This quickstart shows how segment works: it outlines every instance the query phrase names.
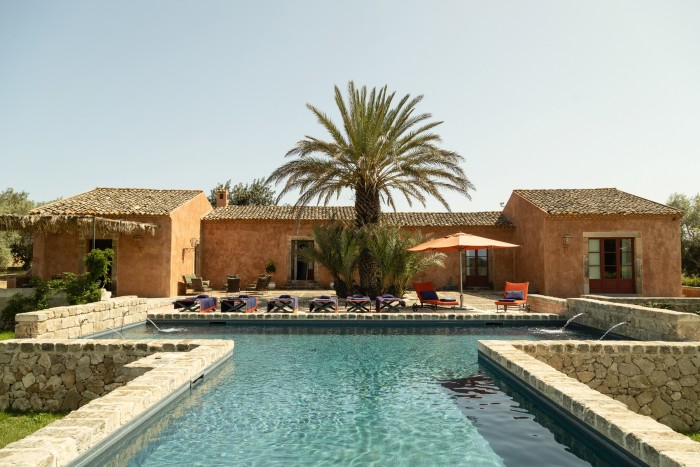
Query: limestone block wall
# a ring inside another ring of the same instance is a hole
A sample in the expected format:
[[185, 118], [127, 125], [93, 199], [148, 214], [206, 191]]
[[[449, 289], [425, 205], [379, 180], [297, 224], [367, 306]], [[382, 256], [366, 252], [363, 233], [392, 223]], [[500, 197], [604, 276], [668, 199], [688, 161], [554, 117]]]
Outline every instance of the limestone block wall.
[[590, 387], [623, 403], [633, 412], [649, 416], [677, 431], [700, 431], [700, 343], [620, 342], [599, 343], [577, 342], [573, 343], [546, 343], [523, 346], [523, 350], [530, 355]]
[[118, 329], [124, 326], [146, 320], [148, 310], [168, 305], [173, 301], [169, 299], [148, 299], [131, 296], [126, 296], [82, 305], [63, 306], [16, 315], [15, 338], [40, 338], [44, 339], [57, 338], [63, 339], [70, 338], [75, 338], [110, 329]]
[[528, 303], [532, 312], [545, 313], [551, 313], [561, 315], [567, 314], [568, 308], [566, 299], [536, 294], [528, 294]]
[[597, 300], [607, 301], [613, 303], [622, 303], [631, 304], [655, 308], [661, 307], [675, 311], [684, 312], [700, 312], [700, 298], [684, 297], [606, 297], [591, 295], [585, 295], [580, 298], [589, 298]]
[[[9, 444], [0, 451], [0, 465], [30, 466], [50, 466], [83, 465], [90, 449], [121, 430], [128, 424], [139, 420], [167, 400], [188, 390], [193, 381], [204, 377], [216, 366], [231, 356], [233, 349], [233, 340], [201, 340], [183, 339], [152, 342], [134, 341], [73, 341], [53, 340], [35, 344], [37, 353], [42, 353], [44, 345], [53, 345], [56, 350], [61, 346], [78, 344], [95, 346], [95, 350], [83, 349], [88, 352], [97, 352], [100, 345], [104, 345], [114, 353], [128, 352], [132, 345], [137, 350], [153, 353], [122, 367], [125, 374], [128, 370], [133, 380], [98, 399], [91, 401], [68, 414], [61, 420], [52, 423], [21, 440]], [[24, 345], [27, 341], [20, 341], [19, 346]]]
[[[625, 404], [589, 387], [585, 384], [566, 375], [534, 357], [531, 353], [536, 353], [536, 346], [561, 344], [562, 352], [572, 355], [580, 345], [587, 344], [582, 341], [542, 341], [535, 343], [528, 341], [482, 341], [477, 342], [480, 360], [486, 360], [553, 403], [585, 425], [635, 457], [647, 465], [672, 467], [696, 466], [700, 457], [700, 444], [649, 417], [630, 411]], [[634, 343], [635, 346], [663, 346], [667, 344], [657, 343]]]
[[572, 316], [579, 313], [586, 313], [577, 319], [576, 323], [602, 330], [610, 329], [613, 325], [624, 322], [629, 323], [616, 328], [613, 332], [635, 339], [647, 341], [663, 340], [668, 341], [700, 341], [700, 315], [645, 307], [637, 305], [589, 299], [568, 299], [568, 314]]
[[11, 409], [21, 411], [66, 411], [73, 410], [112, 391], [139, 376], [146, 370], [131, 368], [127, 364], [162, 350], [163, 344], [133, 341], [115, 340], [86, 341], [76, 340], [44, 340], [40, 342], [14, 339], [0, 342], [0, 410]]

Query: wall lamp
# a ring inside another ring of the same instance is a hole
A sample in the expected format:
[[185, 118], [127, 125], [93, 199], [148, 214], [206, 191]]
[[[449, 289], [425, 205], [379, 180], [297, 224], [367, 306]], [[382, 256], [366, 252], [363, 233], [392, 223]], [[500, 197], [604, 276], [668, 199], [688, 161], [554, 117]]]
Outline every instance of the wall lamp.
[[573, 236], [572, 235], [567, 233], [562, 236], [562, 241], [563, 251], [567, 251], [571, 245], [573, 240]]
[[200, 242], [199, 239], [195, 238], [191, 238], [189, 242], [191, 246], [192, 247], [187, 247], [183, 248], [182, 254], [182, 258], [184, 262], [185, 253], [188, 251], [195, 251]]

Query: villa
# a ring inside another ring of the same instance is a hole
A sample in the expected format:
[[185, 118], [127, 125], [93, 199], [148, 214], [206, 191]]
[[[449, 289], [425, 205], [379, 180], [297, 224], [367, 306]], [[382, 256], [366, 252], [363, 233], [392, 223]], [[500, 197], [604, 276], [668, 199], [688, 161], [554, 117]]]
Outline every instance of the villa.
[[[35, 233], [33, 273], [45, 280], [65, 272], [80, 272], [83, 257], [94, 244], [95, 248], [114, 248], [116, 256], [111, 272], [115, 294], [165, 298], [183, 293], [182, 275], [196, 273], [211, 281], [212, 287], [223, 288], [228, 274], [237, 274], [245, 281], [253, 281], [271, 258], [278, 265], [274, 280], [282, 285], [301, 286], [314, 282], [326, 287], [332, 279], [326, 270], [299, 255], [301, 249], [313, 247], [312, 225], [334, 220], [353, 221], [353, 207], [304, 207], [300, 214], [291, 206], [228, 206], [226, 191], [217, 192], [217, 206], [213, 210], [204, 191], [121, 188], [98, 188], [33, 209], [29, 215], [43, 217], [72, 217], [100, 219], [153, 227], [151, 235], [140, 229], [70, 229], [54, 233], [40, 232]], [[435, 238], [460, 231], [518, 244], [520, 248], [466, 251], [463, 266], [463, 286], [501, 289], [505, 281], [529, 281], [532, 290], [545, 295], [566, 298], [590, 293], [627, 294], [642, 296], [681, 296], [680, 211], [613, 188], [582, 189], [514, 190], [502, 211], [476, 212], [385, 212], [383, 221]], [[416, 279], [430, 279], [439, 287], [459, 285], [459, 256], [448, 255], [444, 269], [428, 270]]]
[[[253, 281], [271, 258], [278, 266], [275, 279], [279, 284], [300, 285], [315, 282], [325, 286], [333, 279], [323, 268], [303, 259], [299, 250], [313, 247], [313, 225], [333, 220], [353, 221], [353, 207], [304, 207], [300, 214], [292, 206], [229, 206], [224, 190], [217, 194], [217, 207], [212, 209], [204, 192], [196, 190], [159, 190], [128, 188], [98, 188], [45, 205], [30, 211], [33, 216], [71, 216], [114, 220], [155, 226], [153, 234], [142, 234], [140, 230], [69, 230], [53, 233], [36, 232], [34, 240], [34, 273], [45, 280], [65, 272], [80, 272], [83, 257], [90, 249], [94, 239], [96, 248], [113, 248], [116, 253], [112, 274], [114, 293], [150, 297], [173, 296], [183, 292], [182, 275], [196, 273], [211, 281], [213, 287], [224, 287], [227, 275], [236, 273], [245, 281]], [[489, 287], [498, 290], [505, 281], [529, 281], [531, 289], [546, 295], [567, 298], [589, 293], [628, 294], [643, 296], [681, 296], [680, 211], [613, 188], [598, 189], [514, 190], [502, 211], [474, 212], [392, 212], [384, 214], [384, 221], [432, 237], [464, 232], [518, 244], [521, 248], [467, 251], [463, 263], [463, 287]], [[427, 270], [419, 279], [431, 279], [438, 287], [457, 285], [459, 278], [459, 256], [448, 255], [444, 269]]]

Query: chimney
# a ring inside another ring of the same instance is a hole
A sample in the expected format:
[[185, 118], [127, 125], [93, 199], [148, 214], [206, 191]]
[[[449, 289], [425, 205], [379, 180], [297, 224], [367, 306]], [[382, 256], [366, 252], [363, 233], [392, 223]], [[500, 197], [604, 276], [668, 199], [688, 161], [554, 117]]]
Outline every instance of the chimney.
[[217, 208], [224, 207], [228, 206], [228, 190], [224, 188], [218, 188], [216, 191], [216, 206]]

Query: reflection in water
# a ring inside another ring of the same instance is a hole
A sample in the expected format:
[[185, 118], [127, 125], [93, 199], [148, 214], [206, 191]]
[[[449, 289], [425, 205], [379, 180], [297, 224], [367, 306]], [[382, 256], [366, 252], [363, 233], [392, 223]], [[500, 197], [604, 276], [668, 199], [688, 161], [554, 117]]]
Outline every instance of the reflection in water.
[[[562, 428], [562, 420], [535, 406], [508, 386], [507, 382], [491, 375], [485, 368], [478, 374], [470, 377], [439, 381], [466, 416], [489, 443], [496, 454], [503, 458], [505, 464], [509, 466], [535, 465], [540, 466], [599, 466], [620, 465], [615, 461], [604, 457], [586, 444], [581, 436], [573, 436]], [[541, 447], [545, 441], [549, 448], [544, 451]]]

